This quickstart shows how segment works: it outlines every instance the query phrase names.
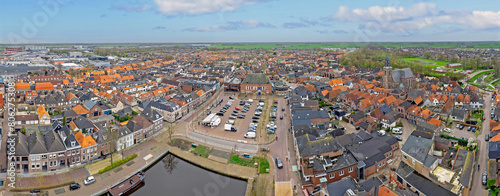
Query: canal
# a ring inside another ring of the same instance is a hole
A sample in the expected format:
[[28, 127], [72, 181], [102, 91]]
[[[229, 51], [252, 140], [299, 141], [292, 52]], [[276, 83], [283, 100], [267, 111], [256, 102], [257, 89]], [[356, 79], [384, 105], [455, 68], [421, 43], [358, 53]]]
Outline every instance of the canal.
[[247, 181], [226, 176], [199, 167], [183, 160], [171, 154], [167, 154], [164, 158], [157, 162], [156, 164], [146, 171], [145, 184], [130, 195], [138, 196], [147, 195], [176, 195], [211, 196], [226, 195], [237, 196], [241, 196], [245, 195], [247, 185]]

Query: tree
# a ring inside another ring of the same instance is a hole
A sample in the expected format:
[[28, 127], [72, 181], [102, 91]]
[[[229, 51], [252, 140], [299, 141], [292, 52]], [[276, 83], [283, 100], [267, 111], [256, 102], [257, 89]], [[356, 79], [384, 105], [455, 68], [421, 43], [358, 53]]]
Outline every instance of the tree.
[[175, 130], [176, 129], [172, 128], [172, 126], [169, 122], [168, 127], [166, 130], [169, 142], [169, 144], [172, 140], [172, 138], [175, 132]]
[[67, 123], [67, 121], [66, 116], [63, 116], [63, 125], [66, 125]]
[[424, 52], [423, 54], [423, 58], [426, 59], [430, 59], [431, 58], [431, 54], [428, 52]]
[[82, 130], [83, 131], [81, 132], [85, 134], [89, 132], [85, 129], [87, 128], [83, 128]]
[[[118, 141], [119, 137], [118, 130], [112, 128], [108, 133], [109, 133], [108, 139], [109, 137], [109, 142], [110, 158], [110, 163], [112, 166], [113, 162], [113, 153], [116, 153], [117, 151], [117, 146], [119, 142]], [[120, 151], [123, 150], [124, 147], [120, 146]]]

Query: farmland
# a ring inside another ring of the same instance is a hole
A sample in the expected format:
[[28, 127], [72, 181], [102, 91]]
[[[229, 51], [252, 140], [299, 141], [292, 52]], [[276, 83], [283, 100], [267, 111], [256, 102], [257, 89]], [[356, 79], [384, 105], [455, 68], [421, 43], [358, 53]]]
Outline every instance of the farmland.
[[450, 63], [440, 61], [424, 59], [420, 58], [403, 58], [403, 60], [410, 62], [421, 64], [421, 65], [433, 67], [433, 68], [438, 67], [444, 66]]

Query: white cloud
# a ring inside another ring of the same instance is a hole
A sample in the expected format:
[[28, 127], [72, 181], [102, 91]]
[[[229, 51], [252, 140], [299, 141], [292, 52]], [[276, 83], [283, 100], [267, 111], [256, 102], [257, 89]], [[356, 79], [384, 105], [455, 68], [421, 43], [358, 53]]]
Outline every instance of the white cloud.
[[210, 13], [219, 12], [232, 11], [244, 6], [254, 5], [259, 2], [265, 1], [267, 0], [154, 0], [158, 7], [158, 11], [161, 13], [172, 16], [183, 15], [194, 15]]
[[275, 26], [268, 23], [262, 23], [258, 21], [254, 20], [244, 20], [240, 21], [232, 21], [228, 22], [224, 25], [219, 25], [208, 27], [196, 27], [192, 28], [184, 29], [185, 31], [204, 32], [212, 32], [225, 31], [236, 30], [245, 29], [266, 28], [274, 28]]
[[345, 6], [340, 6], [337, 12], [332, 16], [333, 20], [344, 22], [349, 22], [360, 23], [360, 28], [376, 29], [387, 32], [392, 32], [398, 34], [412, 34], [413, 31], [440, 25], [453, 25], [455, 29], [481, 30], [488, 29], [495, 29], [500, 28], [500, 12], [484, 11], [447, 10], [439, 10], [435, 4], [422, 2], [413, 5], [407, 8], [403, 7], [386, 7], [374, 6], [367, 9], [351, 9]]

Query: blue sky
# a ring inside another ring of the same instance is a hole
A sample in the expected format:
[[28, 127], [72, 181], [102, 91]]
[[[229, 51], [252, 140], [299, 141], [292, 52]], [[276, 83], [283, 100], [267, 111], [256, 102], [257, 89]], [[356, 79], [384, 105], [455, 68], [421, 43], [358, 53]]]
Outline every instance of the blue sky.
[[434, 1], [415, 1], [391, 0], [387, 1], [369, 0], [338, 0], [334, 1], [316, 0], [139, 0], [74, 1], [65, 0], [18, 0], [4, 2], [0, 9], [0, 43], [17, 43], [32, 42], [65, 43], [168, 42], [355, 42], [402, 41], [500, 41], [500, 4], [494, 1], [478, 0], [473, 3], [446, 0]]

